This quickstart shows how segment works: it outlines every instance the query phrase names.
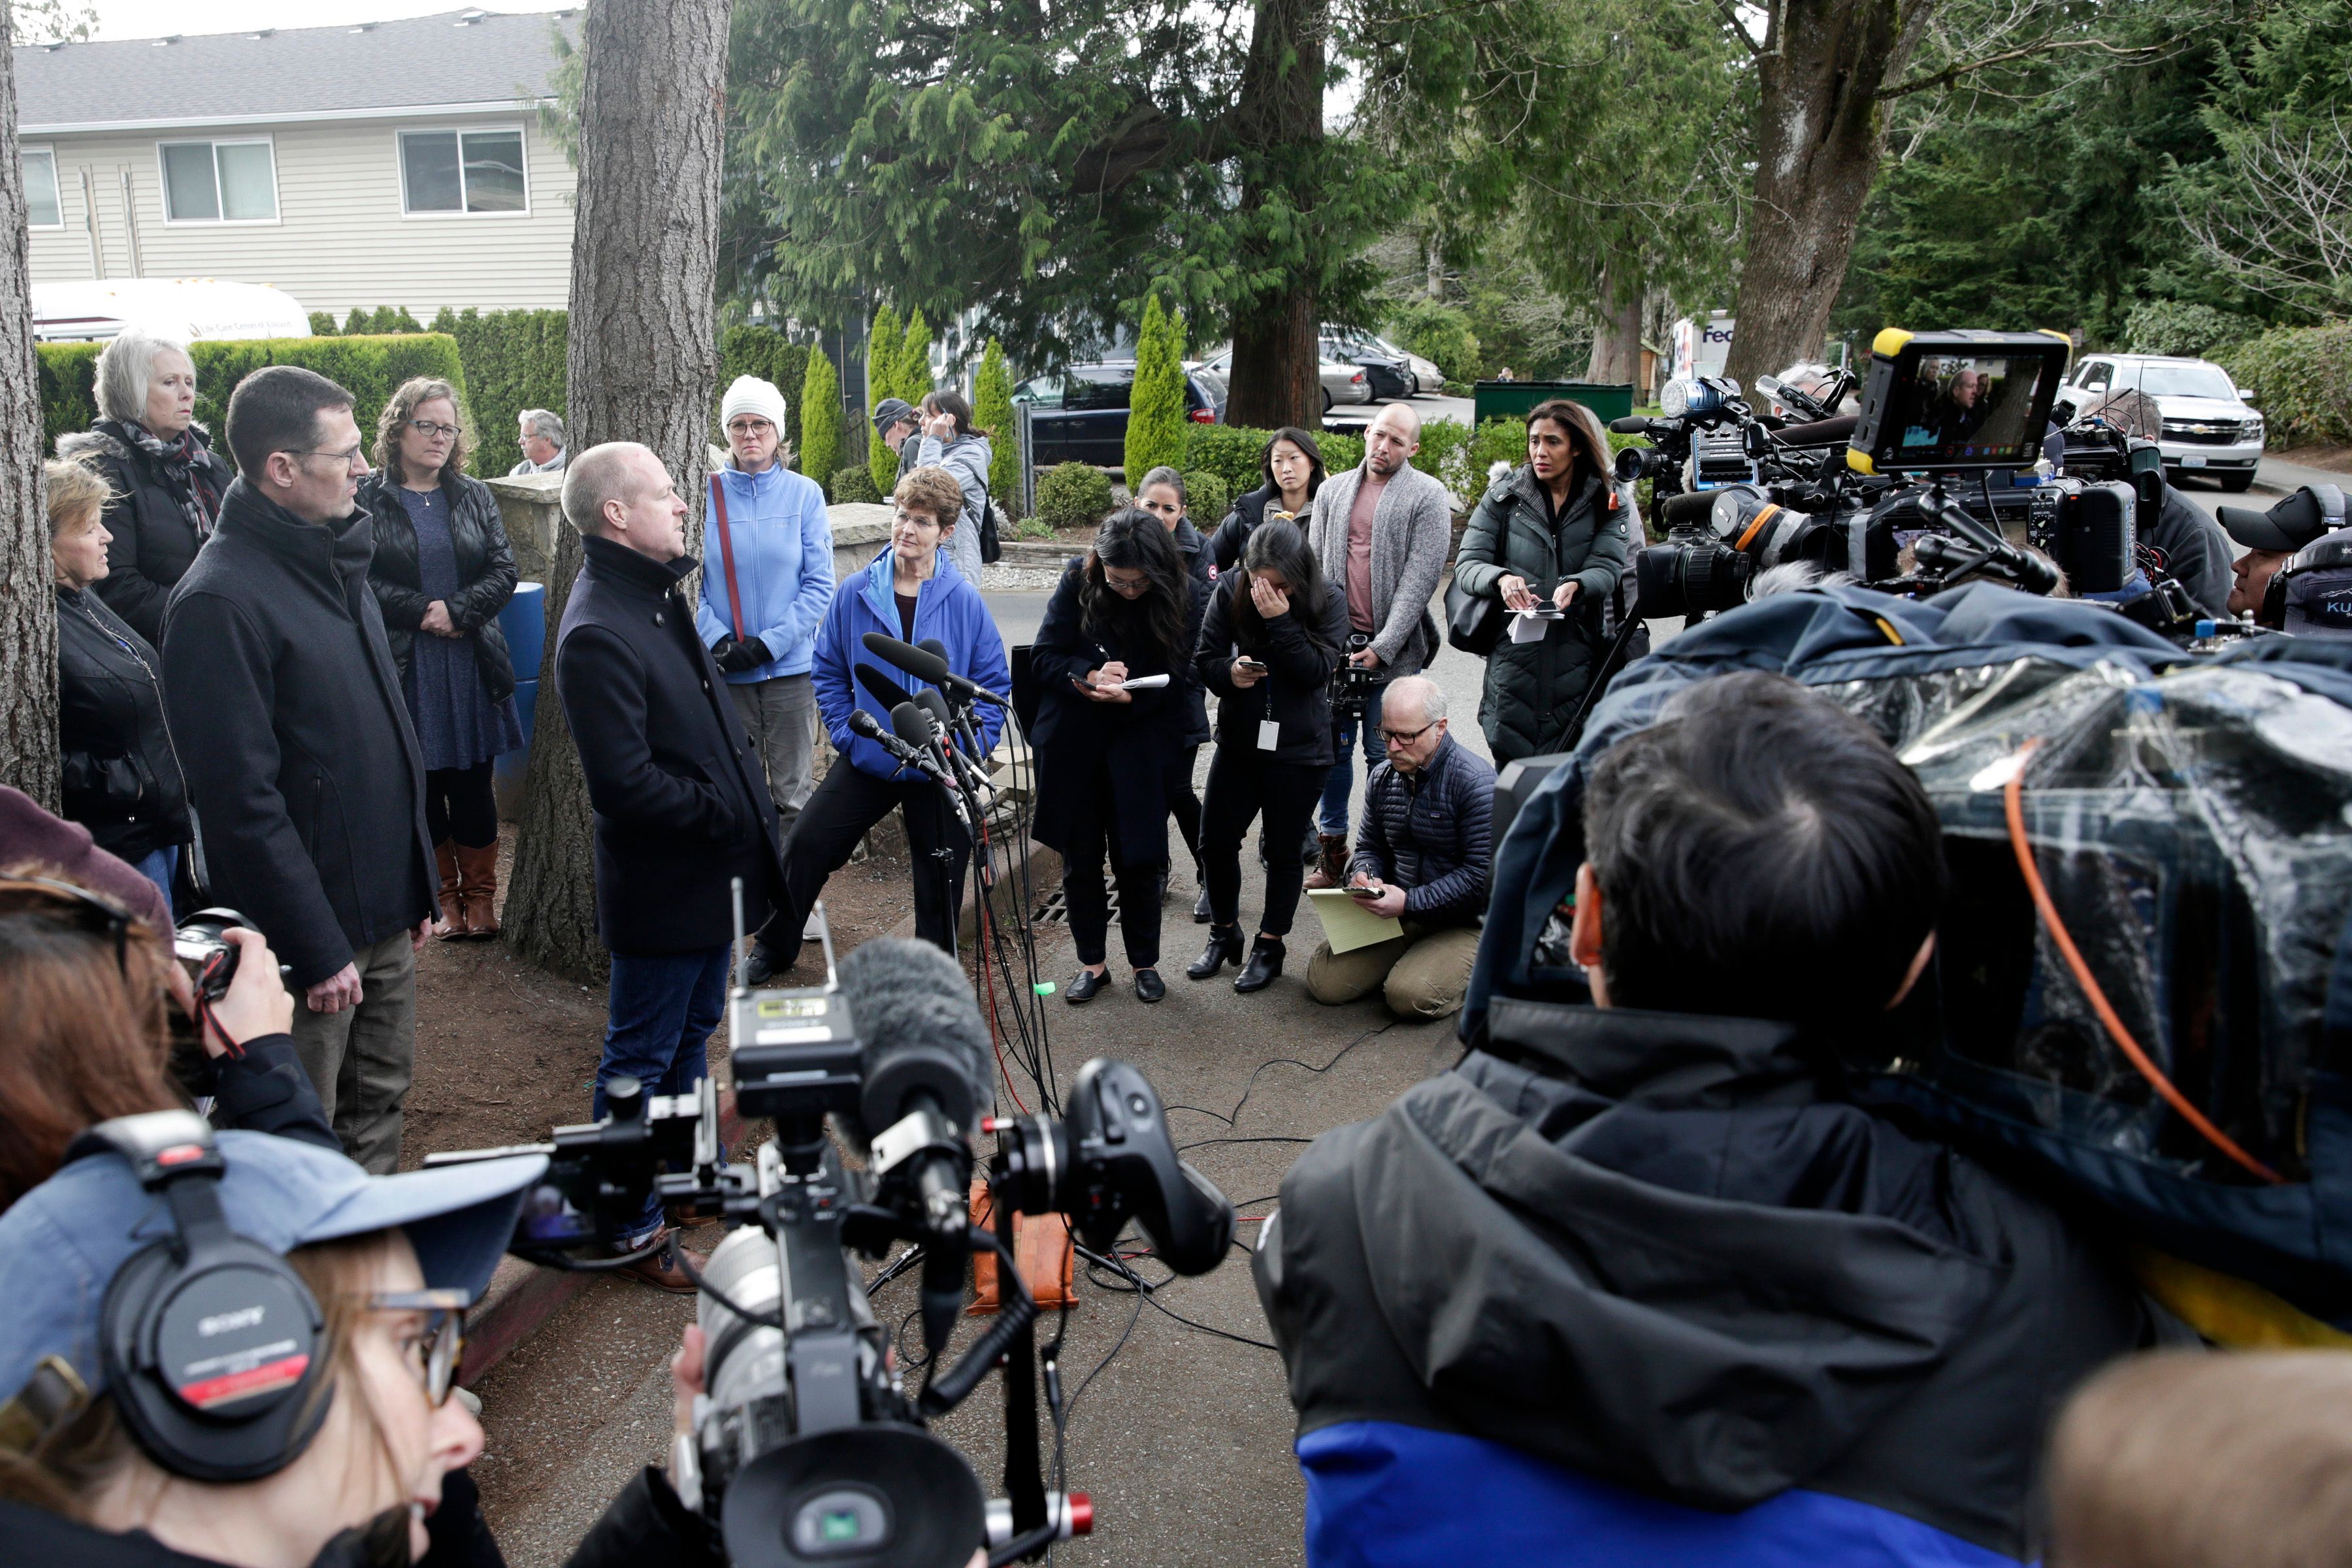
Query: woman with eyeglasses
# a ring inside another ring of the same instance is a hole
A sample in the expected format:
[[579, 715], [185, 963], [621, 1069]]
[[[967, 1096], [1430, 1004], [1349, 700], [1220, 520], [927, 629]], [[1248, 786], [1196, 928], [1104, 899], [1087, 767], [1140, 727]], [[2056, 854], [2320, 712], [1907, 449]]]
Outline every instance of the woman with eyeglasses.
[[[210, 1185], [226, 1228], [283, 1261], [298, 1320], [284, 1330], [302, 1355], [257, 1364], [298, 1380], [284, 1396], [303, 1401], [301, 1415], [274, 1430], [252, 1400], [216, 1400], [205, 1416], [176, 1427], [130, 1415], [142, 1402], [129, 1384], [155, 1375], [99, 1352], [107, 1314], [129, 1310], [139, 1292], [126, 1278], [131, 1260], [176, 1223], [115, 1152], [85, 1153], [0, 1218], [0, 1274], [12, 1281], [12, 1330], [0, 1342], [0, 1534], [12, 1562], [134, 1568], [383, 1568], [410, 1563], [488, 1565], [503, 1560], [480, 1519], [467, 1467], [483, 1453], [484, 1433], [469, 1404], [453, 1396], [462, 1367], [464, 1311], [482, 1296], [544, 1161], [528, 1156], [373, 1178], [338, 1152], [230, 1131], [214, 1139], [222, 1173], [177, 1178]], [[663, 1470], [647, 1466], [627, 1481], [567, 1559], [573, 1568], [700, 1564], [718, 1560], [710, 1525], [681, 1499]], [[695, 1400], [703, 1391], [703, 1331], [688, 1325], [671, 1364], [674, 1435], [689, 1434]], [[237, 1479], [206, 1473], [234, 1436], [248, 1442]], [[204, 1330], [261, 1356], [277, 1348], [214, 1318]]]
[[515, 593], [519, 575], [495, 500], [485, 484], [463, 474], [467, 450], [454, 387], [446, 381], [420, 376], [401, 384], [381, 413], [374, 447], [375, 470], [362, 481], [357, 500], [373, 520], [375, 544], [369, 573], [426, 769], [425, 812], [440, 879], [436, 935], [447, 940], [496, 936], [498, 820], [492, 784], [493, 759], [523, 744], [512, 662], [497, 616]]
[[1136, 996], [1149, 1005], [1166, 995], [1160, 973], [1160, 891], [1170, 856], [1168, 820], [1173, 762], [1186, 748], [1189, 695], [1185, 674], [1197, 618], [1193, 579], [1159, 517], [1131, 507], [1107, 518], [1087, 557], [1066, 571], [1045, 612], [1031, 649], [1032, 669], [1039, 689], [1036, 726], [1037, 788], [1033, 832], [1063, 856], [1065, 901], [1080, 969], [1063, 995], [1068, 1005], [1087, 1003], [1108, 984], [1106, 860], [1118, 885], [1119, 922]]
[[1263, 841], [1276, 846], [1299, 842], [1334, 761], [1333, 721], [1326, 689], [1345, 648], [1348, 623], [1344, 587], [1326, 579], [1303, 531], [1287, 520], [1267, 519], [1250, 533], [1237, 571], [1225, 575], [1211, 599], [1193, 655], [1202, 677], [1219, 700], [1217, 748], [1208, 777], [1201, 838], [1213, 912], [1208, 946], [1186, 973], [1195, 981], [1213, 978], [1227, 962], [1243, 963], [1234, 988], [1244, 994], [1263, 989], [1282, 973], [1288, 933], [1306, 876], [1303, 861], [1279, 853], [1269, 858], [1263, 915], [1245, 961], [1239, 917], [1241, 844], [1252, 820], [1264, 816]]

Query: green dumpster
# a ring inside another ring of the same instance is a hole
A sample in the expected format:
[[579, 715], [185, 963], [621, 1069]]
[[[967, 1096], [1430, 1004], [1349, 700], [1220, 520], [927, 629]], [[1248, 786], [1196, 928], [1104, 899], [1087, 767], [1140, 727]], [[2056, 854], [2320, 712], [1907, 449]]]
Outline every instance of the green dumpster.
[[1555, 398], [1565, 398], [1586, 405], [1604, 423], [1632, 414], [1634, 403], [1634, 384], [1596, 384], [1553, 381], [1481, 381], [1474, 387], [1474, 423], [1482, 425], [1491, 417], [1519, 419], [1538, 404]]

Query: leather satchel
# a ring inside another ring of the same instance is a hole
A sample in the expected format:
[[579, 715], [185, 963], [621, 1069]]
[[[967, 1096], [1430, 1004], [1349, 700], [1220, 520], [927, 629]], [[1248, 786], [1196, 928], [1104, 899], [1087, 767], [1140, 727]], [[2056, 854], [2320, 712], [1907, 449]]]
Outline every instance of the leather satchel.
[[1508, 613], [1499, 598], [1473, 595], [1460, 584], [1458, 577], [1449, 580], [1445, 595], [1446, 638], [1450, 647], [1481, 658], [1489, 657], [1502, 636]]

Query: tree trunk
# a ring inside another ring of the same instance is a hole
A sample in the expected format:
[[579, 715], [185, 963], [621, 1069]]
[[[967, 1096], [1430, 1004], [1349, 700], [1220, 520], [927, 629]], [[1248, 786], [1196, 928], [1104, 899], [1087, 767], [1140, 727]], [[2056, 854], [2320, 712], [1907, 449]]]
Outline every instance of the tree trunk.
[[1598, 384], [1631, 384], [1639, 381], [1643, 292], [1643, 270], [1638, 261], [1620, 256], [1604, 262], [1597, 297], [1599, 315], [1584, 379]]
[[1444, 298], [1445, 273], [1437, 233], [1433, 229], [1425, 237], [1425, 268], [1424, 298], [1432, 303], [1441, 303]]
[[[18, 154], [17, 103], [11, 50], [0, 47], [0, 559], [6, 563], [0, 574], [0, 782], [18, 788], [52, 811], [58, 807], [59, 780], [56, 601], [40, 473], [43, 437], [28, 296], [27, 214]], [[13, 20], [5, 0], [0, 0], [0, 46], [13, 37]]]
[[1257, 215], [1270, 206], [1293, 208], [1299, 216], [1276, 223], [1280, 236], [1263, 232], [1242, 260], [1244, 268], [1276, 270], [1285, 281], [1234, 306], [1228, 423], [1242, 426], [1320, 428], [1323, 406], [1319, 373], [1319, 298], [1315, 283], [1318, 239], [1311, 216], [1318, 195], [1315, 175], [1323, 144], [1322, 96], [1327, 26], [1324, 0], [1268, 0], [1258, 5], [1236, 102], [1234, 132], [1244, 170], [1241, 211]]
[[[642, 442], [664, 460], [688, 500], [688, 550], [698, 550], [711, 393], [718, 369], [713, 289], [718, 257], [723, 102], [731, 0], [600, 0], [586, 10], [582, 47], [586, 50], [567, 354], [568, 423], [576, 450], [616, 439]], [[553, 680], [555, 636], [583, 556], [577, 533], [562, 530], [547, 594], [547, 642], [515, 868], [503, 926], [516, 952], [532, 963], [581, 978], [602, 977], [610, 964], [594, 930], [591, 814], [583, 778]]]
[[1877, 94], [1883, 82], [1898, 74], [1908, 40], [1900, 39], [1894, 0], [1786, 0], [1771, 47], [1759, 58], [1758, 164], [1727, 373], [1746, 386], [1799, 359], [1819, 359], [1834, 300], [1843, 280], [1860, 216], [1881, 155]]

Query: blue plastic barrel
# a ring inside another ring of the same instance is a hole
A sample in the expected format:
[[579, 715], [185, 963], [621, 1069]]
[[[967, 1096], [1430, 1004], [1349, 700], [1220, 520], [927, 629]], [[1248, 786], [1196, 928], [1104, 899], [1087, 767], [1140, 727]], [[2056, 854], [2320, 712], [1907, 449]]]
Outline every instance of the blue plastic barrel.
[[[519, 681], [534, 682], [539, 676], [545, 643], [545, 591], [542, 584], [523, 581], [499, 616], [499, 625], [508, 644], [515, 675]], [[527, 716], [525, 734], [529, 734]]]

